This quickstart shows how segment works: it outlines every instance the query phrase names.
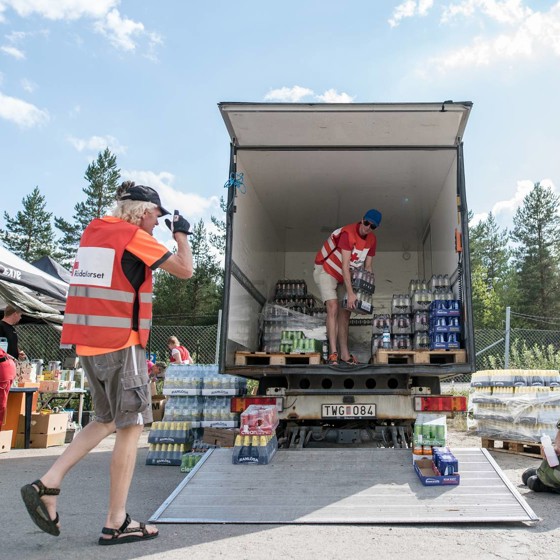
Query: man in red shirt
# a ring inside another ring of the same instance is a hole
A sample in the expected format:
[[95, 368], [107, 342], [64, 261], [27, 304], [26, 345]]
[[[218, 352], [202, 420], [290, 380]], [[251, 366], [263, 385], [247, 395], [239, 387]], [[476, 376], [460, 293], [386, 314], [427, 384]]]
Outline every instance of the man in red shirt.
[[[349, 365], [357, 365], [357, 360], [350, 353], [348, 347], [348, 329], [351, 312], [355, 307], [357, 299], [352, 287], [350, 268], [364, 268], [373, 273], [372, 267], [373, 257], [376, 252], [376, 237], [373, 232], [381, 223], [382, 213], [375, 209], [369, 209], [361, 221], [337, 229], [330, 235], [316, 255], [314, 271], [314, 279], [318, 286], [327, 311], [327, 320], [326, 324], [330, 355], [327, 362], [332, 365], [337, 365], [340, 361]], [[346, 290], [348, 305], [346, 309], [341, 308], [339, 301]], [[337, 340], [340, 353], [340, 358], [337, 349]]]

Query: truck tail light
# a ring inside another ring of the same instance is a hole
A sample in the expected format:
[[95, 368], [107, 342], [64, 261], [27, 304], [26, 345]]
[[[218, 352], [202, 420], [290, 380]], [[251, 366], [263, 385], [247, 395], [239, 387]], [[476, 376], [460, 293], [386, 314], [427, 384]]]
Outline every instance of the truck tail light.
[[414, 411], [431, 412], [436, 412], [440, 411], [451, 412], [467, 411], [467, 399], [463, 396], [426, 396], [424, 397], [414, 397]]
[[280, 413], [283, 409], [283, 401], [282, 397], [258, 396], [253, 396], [251, 397], [232, 397], [230, 411], [236, 413], [241, 413], [250, 405], [275, 405]]

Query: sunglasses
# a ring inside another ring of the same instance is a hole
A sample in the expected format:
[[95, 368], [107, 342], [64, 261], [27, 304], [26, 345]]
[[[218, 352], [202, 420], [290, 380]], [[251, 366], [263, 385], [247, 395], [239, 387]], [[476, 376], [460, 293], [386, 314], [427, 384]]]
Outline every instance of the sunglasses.
[[363, 219], [362, 222], [364, 226], [369, 227], [371, 228], [369, 229], [375, 230], [377, 227], [374, 223], [370, 222], [367, 220]]

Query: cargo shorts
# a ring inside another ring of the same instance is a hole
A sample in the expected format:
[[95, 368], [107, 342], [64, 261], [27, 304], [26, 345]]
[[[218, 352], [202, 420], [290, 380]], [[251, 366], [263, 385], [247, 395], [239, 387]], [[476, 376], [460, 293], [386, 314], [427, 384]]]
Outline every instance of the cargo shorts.
[[151, 423], [152, 419], [151, 395], [145, 350], [139, 345], [134, 346], [95, 356], [81, 356], [80, 361], [88, 381], [94, 409], [95, 420], [101, 423], [109, 423], [114, 421], [117, 429], [125, 428], [130, 426]]
[[324, 303], [329, 300], [342, 300], [344, 295], [344, 284], [339, 284], [336, 279], [325, 271], [322, 265], [315, 264], [314, 267], [313, 276], [314, 280], [318, 287], [320, 292], [321, 300]]

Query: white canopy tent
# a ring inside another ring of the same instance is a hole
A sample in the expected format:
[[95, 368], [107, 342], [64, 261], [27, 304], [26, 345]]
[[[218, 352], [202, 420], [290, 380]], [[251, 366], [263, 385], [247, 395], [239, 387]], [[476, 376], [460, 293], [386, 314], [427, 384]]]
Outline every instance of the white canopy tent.
[[17, 284], [37, 293], [50, 297], [61, 302], [66, 302], [69, 284], [65, 282], [28, 263], [1, 245], [0, 246], [0, 280], [9, 283]]

